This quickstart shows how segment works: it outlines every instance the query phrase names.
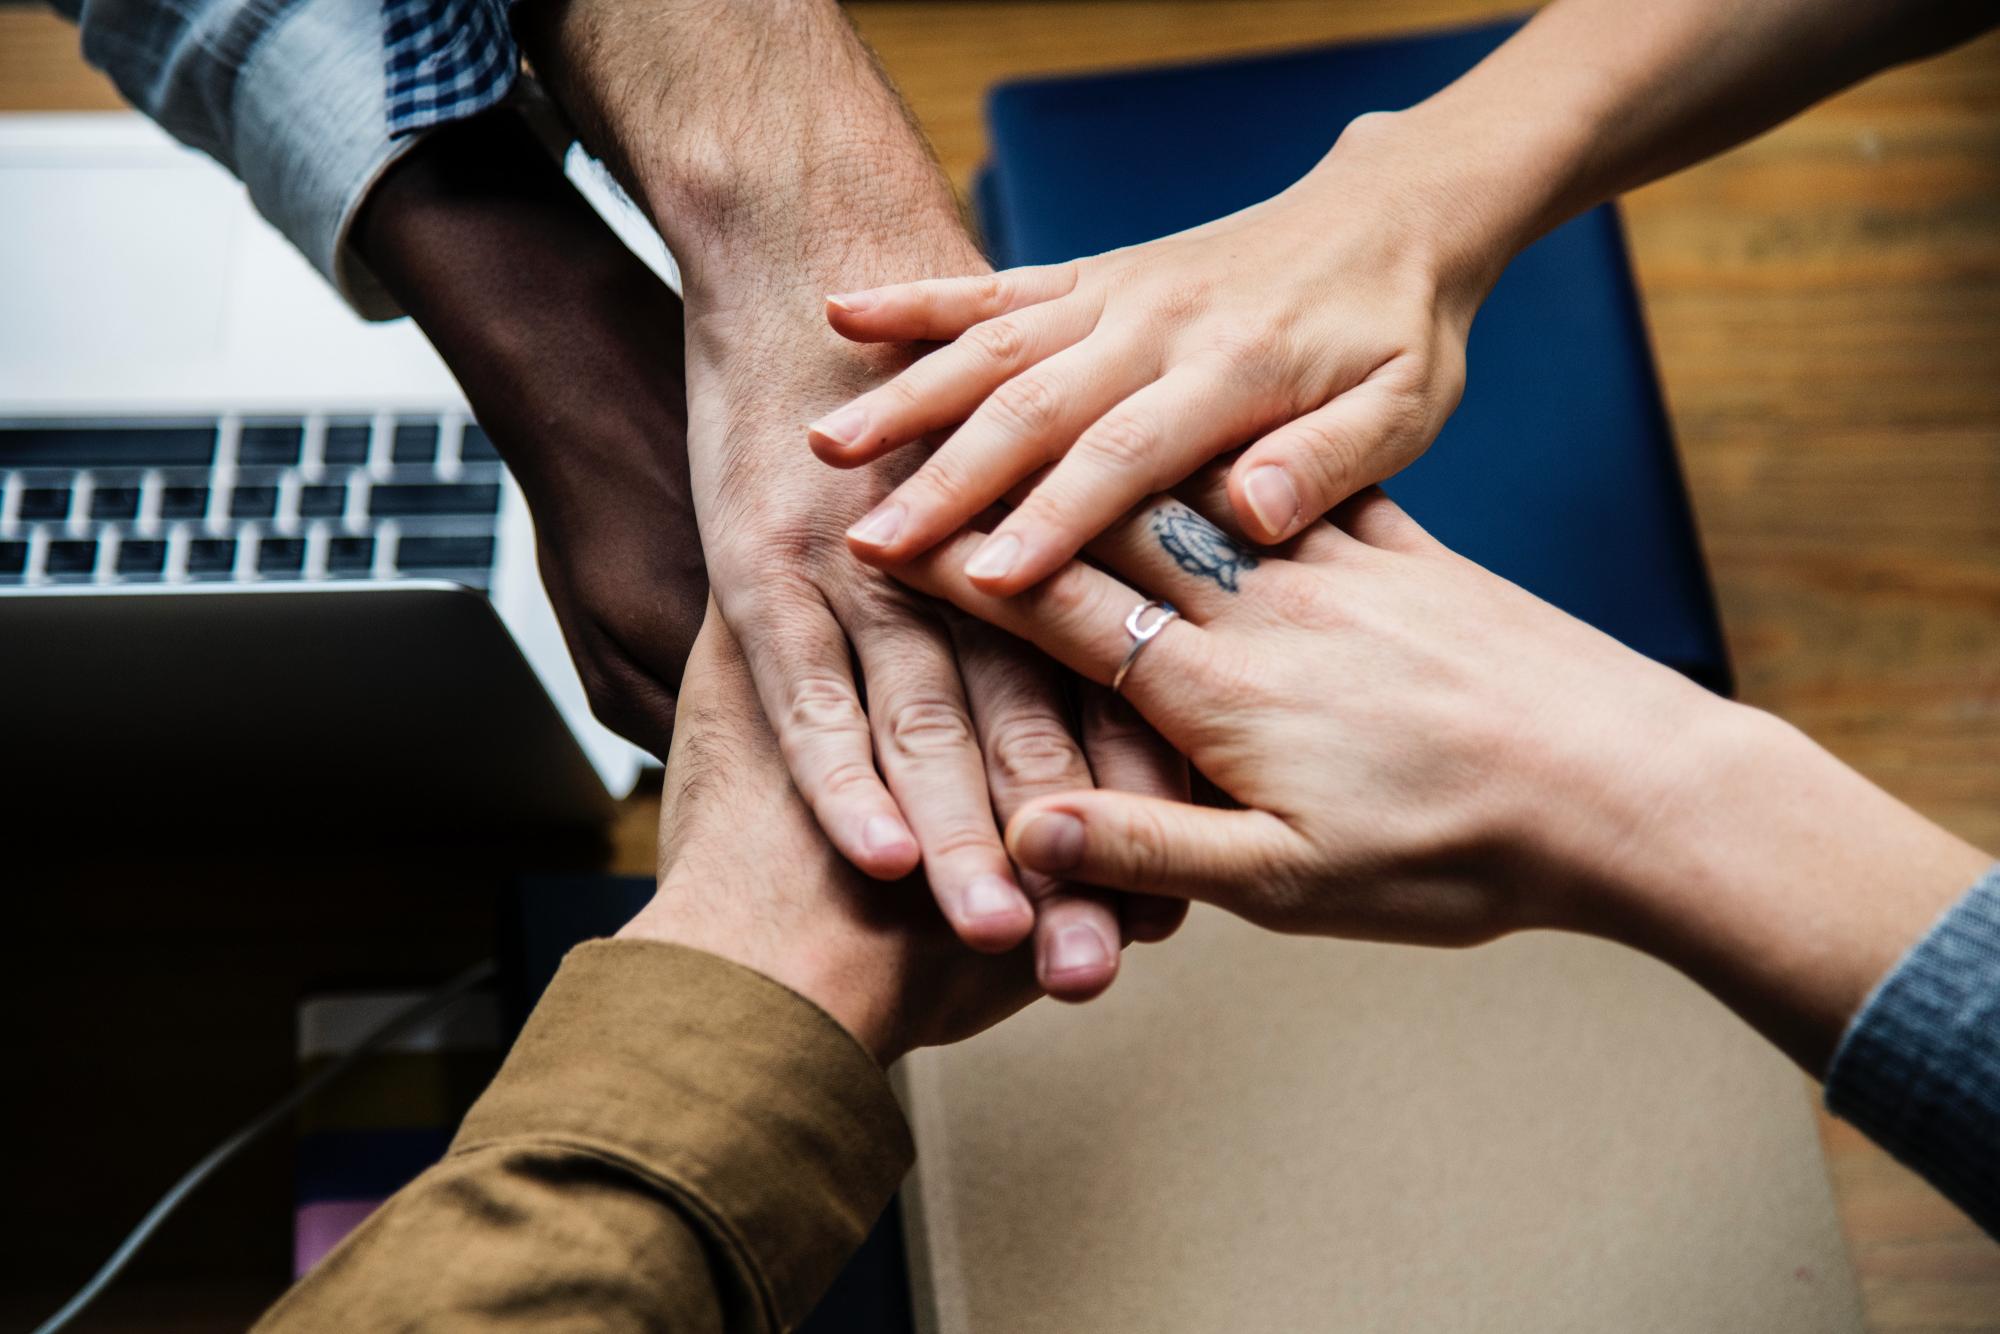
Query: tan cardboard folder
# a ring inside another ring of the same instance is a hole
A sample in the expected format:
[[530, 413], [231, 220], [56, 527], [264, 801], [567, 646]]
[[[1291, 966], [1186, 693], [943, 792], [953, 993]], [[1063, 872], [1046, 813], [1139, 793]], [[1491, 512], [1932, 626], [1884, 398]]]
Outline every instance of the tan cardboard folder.
[[1803, 1077], [1725, 1010], [1675, 974], [1639, 955], [1595, 941], [1543, 934], [1458, 953], [1278, 938], [1199, 907], [1181, 938], [1131, 952], [1113, 993], [1084, 1008], [1045, 1004], [967, 1045], [914, 1055], [903, 1074], [920, 1156], [906, 1204], [921, 1327], [947, 1334], [1341, 1331], [1829, 1334], [1861, 1327]]

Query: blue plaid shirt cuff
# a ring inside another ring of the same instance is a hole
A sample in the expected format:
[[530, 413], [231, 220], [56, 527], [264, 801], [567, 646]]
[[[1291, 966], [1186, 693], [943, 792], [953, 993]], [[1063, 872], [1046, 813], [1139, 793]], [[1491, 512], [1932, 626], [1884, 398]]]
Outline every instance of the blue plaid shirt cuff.
[[508, 22], [509, 0], [382, 0], [385, 27], [387, 112], [389, 134], [399, 137], [473, 116], [503, 101], [520, 77], [521, 59]]

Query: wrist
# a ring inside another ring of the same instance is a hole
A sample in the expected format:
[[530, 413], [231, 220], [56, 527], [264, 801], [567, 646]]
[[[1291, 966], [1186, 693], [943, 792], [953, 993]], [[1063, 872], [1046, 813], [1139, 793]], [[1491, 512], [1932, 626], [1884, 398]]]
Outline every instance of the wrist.
[[1991, 858], [1908, 809], [1776, 716], [1708, 696], [1653, 732], [1654, 762], [1628, 754], [1622, 779], [1607, 767], [1591, 803], [1610, 835], [1572, 859], [1575, 886], [1595, 902], [1572, 919], [1573, 926], [1652, 954], [1711, 991], [1811, 1073], [1819, 1075], [1838, 1038], [1876, 983], [1990, 863]]
[[1427, 270], [1443, 304], [1460, 312], [1467, 323], [1511, 259], [1550, 225], [1570, 133], [1555, 133], [1441, 95], [1404, 111], [1375, 113], [1356, 118], [1303, 184], [1336, 208], [1351, 208], [1356, 197], [1373, 199], [1396, 211], [1393, 227]]
[[[433, 131], [375, 186], [356, 225], [357, 242], [370, 265], [436, 347], [510, 466], [534, 495], [573, 484], [587, 491], [627, 471], [679, 473], [679, 464], [662, 461], [660, 443], [685, 436], [684, 396], [676, 383], [682, 363], [679, 303], [571, 186], [556, 163], [513, 112], [497, 111]], [[647, 384], [655, 393], [631, 394], [630, 384]]]
[[[845, 192], [796, 182], [731, 215], [681, 223], [667, 241], [682, 269], [685, 297], [691, 312], [804, 322], [818, 331], [825, 328], [826, 295], [930, 278], [983, 274], [991, 269], [948, 196], [904, 198], [901, 202], [846, 197]], [[672, 207], [648, 191], [647, 211], [657, 218]]]
[[1571, 908], [1566, 927], [1610, 938], [1657, 955], [1653, 936], [1661, 922], [1671, 919], [1688, 882], [1709, 879], [1717, 862], [1754, 863], [1759, 851], [1748, 827], [1756, 821], [1720, 823], [1718, 816], [1759, 782], [1802, 760], [1789, 744], [1796, 733], [1774, 716], [1688, 686], [1685, 694], [1652, 708], [1633, 708], [1612, 741], [1588, 747], [1588, 758], [1571, 768], [1566, 786], [1575, 816], [1544, 848], [1551, 865], [1561, 866]]
[[733, 902], [721, 902], [691, 883], [678, 868], [667, 871], [653, 900], [617, 933], [617, 938], [651, 940], [701, 950], [764, 975], [826, 1013], [885, 1069], [909, 1049], [886, 979], [893, 976], [894, 961], [872, 956], [838, 922], [819, 932], [802, 923], [777, 924], [732, 916]]

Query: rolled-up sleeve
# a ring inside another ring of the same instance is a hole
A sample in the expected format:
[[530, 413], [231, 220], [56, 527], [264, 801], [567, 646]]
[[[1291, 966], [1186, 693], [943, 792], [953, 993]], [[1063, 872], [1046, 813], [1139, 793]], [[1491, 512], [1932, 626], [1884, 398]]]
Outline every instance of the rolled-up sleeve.
[[[56, 7], [79, 24], [85, 58], [106, 72], [128, 100], [178, 139], [208, 154], [243, 181], [255, 205], [366, 318], [390, 318], [402, 313], [348, 243], [353, 221], [374, 182], [417, 138], [392, 126], [383, 0], [55, 0]], [[514, 85], [512, 68], [478, 100], [454, 108], [460, 116], [499, 99]]]
[[1828, 1068], [1825, 1087], [1827, 1105], [1920, 1173], [1990, 1233], [2000, 1237], [2000, 866], [1996, 866], [1949, 910], [1880, 983], [1849, 1026]]
[[393, 1197], [269, 1312], [258, 1328], [269, 1331], [345, 1331], [365, 1329], [665, 1329], [713, 1334], [791, 1329], [805, 1317], [889, 1200], [914, 1156], [908, 1131], [882, 1070], [833, 1019], [773, 981], [708, 954], [659, 944], [613, 940], [581, 946], [568, 957], [489, 1090], [470, 1112], [446, 1159]]

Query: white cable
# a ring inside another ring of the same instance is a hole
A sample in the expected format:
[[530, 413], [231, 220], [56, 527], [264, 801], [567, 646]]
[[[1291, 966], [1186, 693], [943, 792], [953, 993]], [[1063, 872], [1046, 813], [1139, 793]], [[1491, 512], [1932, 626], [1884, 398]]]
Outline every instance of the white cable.
[[490, 959], [468, 969], [436, 991], [411, 1004], [365, 1035], [359, 1043], [216, 1147], [192, 1167], [158, 1200], [93, 1276], [62, 1308], [36, 1328], [33, 1334], [55, 1334], [66, 1327], [102, 1294], [165, 1220], [195, 1188], [222, 1165], [291, 1115], [298, 1107], [349, 1070], [357, 1061], [405, 1032], [446, 1011], [497, 972]]

